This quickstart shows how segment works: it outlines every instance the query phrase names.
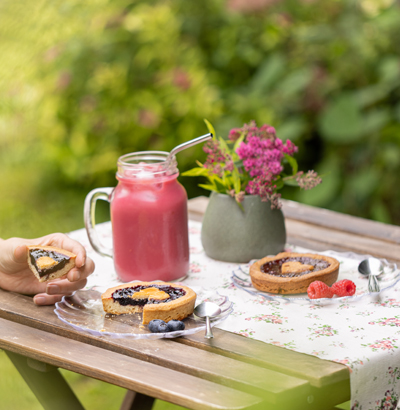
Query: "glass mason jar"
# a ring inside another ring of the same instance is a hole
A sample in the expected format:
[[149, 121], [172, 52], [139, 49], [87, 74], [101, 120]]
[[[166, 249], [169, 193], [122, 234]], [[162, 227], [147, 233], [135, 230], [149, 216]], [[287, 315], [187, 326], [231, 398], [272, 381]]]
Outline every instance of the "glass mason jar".
[[[169, 157], [167, 152], [153, 151], [127, 154], [120, 157], [117, 164], [118, 168], [116, 176], [118, 183], [115, 188], [100, 188], [92, 190], [87, 196], [85, 202], [85, 224], [89, 240], [95, 251], [102, 255], [112, 257], [117, 275], [124, 283], [134, 280], [149, 281], [157, 280], [172, 281], [186, 277], [189, 266], [189, 252], [187, 206], [187, 195], [185, 189], [177, 180], [179, 173], [175, 156]], [[95, 230], [95, 206], [98, 198], [110, 202], [113, 246], [112, 250], [105, 248], [100, 242]]]

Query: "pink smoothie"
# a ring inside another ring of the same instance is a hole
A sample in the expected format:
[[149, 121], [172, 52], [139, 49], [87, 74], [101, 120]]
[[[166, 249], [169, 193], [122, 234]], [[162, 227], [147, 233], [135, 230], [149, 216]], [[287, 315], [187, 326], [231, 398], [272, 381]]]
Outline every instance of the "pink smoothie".
[[134, 280], [151, 281], [155, 280], [172, 281], [183, 277], [187, 274], [189, 266], [188, 224], [187, 217], [187, 197], [185, 189], [176, 179], [177, 175], [149, 179], [143, 178], [119, 179], [119, 183], [113, 192], [111, 200], [111, 217], [113, 234], [114, 260], [115, 269], [120, 279], [125, 282]]

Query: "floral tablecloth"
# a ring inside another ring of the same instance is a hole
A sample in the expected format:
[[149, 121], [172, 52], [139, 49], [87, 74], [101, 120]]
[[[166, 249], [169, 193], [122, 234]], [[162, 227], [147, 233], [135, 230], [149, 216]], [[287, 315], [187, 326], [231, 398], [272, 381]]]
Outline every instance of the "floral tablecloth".
[[[234, 312], [217, 327], [222, 329], [278, 346], [344, 364], [349, 368], [351, 387], [351, 408], [365, 410], [396, 409], [400, 392], [400, 282], [374, 296], [367, 295], [354, 302], [350, 301], [325, 305], [310, 304], [298, 305], [293, 309], [293, 303], [281, 303], [275, 300], [268, 300], [260, 295], [252, 295], [235, 286], [231, 278], [232, 272], [241, 265], [215, 261], [207, 257], [202, 249], [200, 237], [201, 223], [190, 221], [189, 225], [191, 258], [189, 274], [183, 283], [196, 289], [201, 288], [218, 291], [221, 295], [227, 295], [234, 305]], [[111, 259], [102, 257], [94, 253], [87, 239], [86, 231], [82, 229], [68, 234], [83, 244], [96, 264], [95, 272], [89, 278], [87, 287], [98, 286], [112, 286], [119, 283]], [[362, 257], [352, 254], [335, 254], [341, 265], [340, 272], [355, 274], [358, 264]], [[111, 223], [99, 224], [97, 230], [103, 243], [111, 246]], [[288, 245], [291, 250], [303, 252], [308, 250]]]

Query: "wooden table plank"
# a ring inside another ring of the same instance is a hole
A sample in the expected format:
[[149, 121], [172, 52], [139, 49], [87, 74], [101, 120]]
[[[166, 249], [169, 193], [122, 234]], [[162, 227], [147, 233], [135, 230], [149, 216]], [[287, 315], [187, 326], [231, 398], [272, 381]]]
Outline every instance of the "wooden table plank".
[[[297, 377], [304, 378], [308, 380], [312, 386], [319, 387], [328, 386], [338, 382], [345, 381], [349, 382], [349, 372], [347, 366], [337, 363], [321, 359], [317, 357], [292, 351], [284, 348], [252, 339], [222, 330], [218, 329], [214, 329], [215, 338], [207, 341], [202, 334], [195, 334], [188, 337], [176, 339], [179, 343], [197, 346], [202, 345], [206, 348], [223, 355], [248, 362], [258, 366], [263, 366], [273, 370]], [[295, 361], [296, 366], [292, 366]]]
[[303, 246], [308, 246], [313, 249], [322, 251], [325, 250], [350, 251], [361, 254], [367, 254], [397, 262], [400, 262], [400, 245], [392, 242], [388, 242], [373, 238], [330, 229], [287, 218], [285, 221], [288, 235], [287, 242]]
[[[309, 382], [299, 375], [294, 376], [270, 369], [266, 366], [248, 363], [244, 360], [236, 360], [236, 358], [218, 354], [217, 349], [206, 349], [203, 343], [193, 343], [189, 345], [180, 345], [175, 339], [137, 340], [129, 338], [114, 338], [107, 336], [95, 336], [85, 332], [78, 331], [59, 320], [55, 314], [52, 307], [39, 307], [34, 305], [30, 297], [20, 295], [0, 290], [0, 317], [32, 327], [115, 352], [195, 376], [256, 395], [261, 396], [271, 403], [278, 403], [284, 400], [289, 395], [306, 398], [308, 397], [310, 390]], [[239, 336], [232, 334], [233, 338], [243, 339]], [[225, 348], [230, 349], [229, 344]]]
[[389, 242], [393, 242], [400, 245], [400, 227], [362, 218], [341, 213], [325, 209], [302, 204], [292, 201], [282, 200], [282, 210], [286, 218], [299, 221], [306, 222], [313, 225], [317, 225], [332, 229], [383, 240]]
[[57, 366], [111, 383], [153, 397], [196, 410], [211, 409], [238, 409], [251, 408], [262, 402], [260, 398], [192, 376], [113, 352], [109, 351], [105, 355], [103, 349], [73, 340], [69, 340], [61, 336], [29, 327], [0, 318], [0, 348]]

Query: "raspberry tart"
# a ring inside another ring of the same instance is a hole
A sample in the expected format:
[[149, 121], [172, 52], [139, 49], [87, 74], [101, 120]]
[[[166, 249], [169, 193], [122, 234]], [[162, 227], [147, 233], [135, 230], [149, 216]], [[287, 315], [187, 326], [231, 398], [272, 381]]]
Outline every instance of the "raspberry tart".
[[329, 286], [336, 282], [339, 272], [339, 262], [334, 258], [316, 254], [286, 252], [282, 252], [275, 256], [271, 257], [266, 257], [254, 263], [250, 268], [250, 275], [253, 286], [257, 289], [266, 292], [277, 294], [295, 294], [307, 292], [308, 286], [315, 281], [320, 281]]
[[39, 281], [39, 282], [43, 282], [59, 278], [67, 274], [75, 265], [76, 255], [66, 250], [50, 246], [37, 246], [33, 245], [28, 247], [28, 264], [30, 268]]
[[160, 319], [166, 322], [173, 320], [182, 320], [193, 313], [196, 297], [196, 293], [188, 287], [178, 284], [159, 282], [132, 282], [132, 283], [120, 285], [113, 287], [104, 292], [101, 296], [104, 312], [117, 315], [122, 314], [130, 314], [143, 312], [142, 324], [147, 324], [156, 319]]

